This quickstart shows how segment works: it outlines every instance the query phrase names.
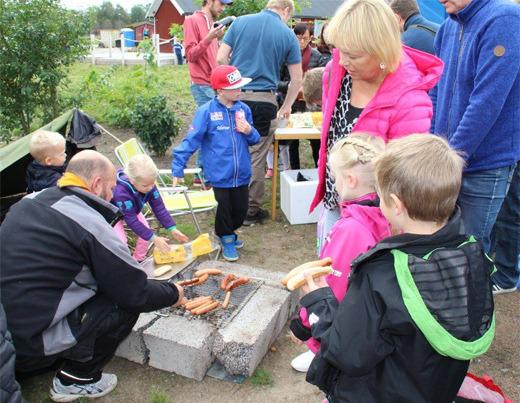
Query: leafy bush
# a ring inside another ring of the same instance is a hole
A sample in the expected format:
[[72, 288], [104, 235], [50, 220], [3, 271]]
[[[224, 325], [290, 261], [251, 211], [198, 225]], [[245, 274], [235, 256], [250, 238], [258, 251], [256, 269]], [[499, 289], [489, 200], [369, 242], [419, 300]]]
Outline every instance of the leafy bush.
[[176, 37], [178, 41], [182, 41], [181, 42], [184, 40], [184, 36], [183, 25], [178, 24], [176, 23], [172, 23], [169, 29], [169, 35], [172, 37]]
[[138, 55], [143, 55], [143, 58], [146, 62], [146, 66], [153, 68], [157, 67], [155, 59], [155, 48], [151, 40], [149, 39], [143, 39], [139, 44], [137, 48], [138, 50]]
[[150, 98], [160, 94], [159, 78], [157, 72], [151, 69], [146, 69], [141, 66], [126, 67], [112, 66], [111, 68], [101, 73], [97, 70], [93, 69], [89, 72], [78, 90], [72, 92], [64, 102], [65, 106], [82, 108], [86, 112], [93, 115], [99, 121], [118, 127], [131, 127], [131, 116], [139, 97]]
[[139, 97], [131, 114], [131, 126], [134, 130], [139, 138], [145, 145], [150, 150], [156, 155], [164, 155], [170, 146], [172, 139], [178, 135], [180, 126], [180, 121], [170, 109], [168, 108], [166, 98], [160, 94], [151, 98]]

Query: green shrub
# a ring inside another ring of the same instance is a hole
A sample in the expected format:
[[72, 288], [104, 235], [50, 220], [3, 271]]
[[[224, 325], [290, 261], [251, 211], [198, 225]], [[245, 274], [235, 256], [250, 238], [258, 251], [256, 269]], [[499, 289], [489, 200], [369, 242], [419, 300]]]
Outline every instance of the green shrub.
[[125, 67], [113, 66], [106, 70], [100, 70], [93, 68], [86, 74], [77, 90], [68, 90], [63, 97], [63, 103], [65, 107], [76, 107], [80, 108], [100, 121], [116, 127], [131, 127], [131, 115], [139, 98], [150, 98], [160, 94], [160, 78], [156, 70], [139, 66]]
[[139, 97], [131, 114], [131, 125], [138, 137], [153, 154], [158, 155], [164, 155], [170, 146], [173, 138], [178, 135], [180, 126], [180, 121], [170, 109], [168, 108], [166, 98], [160, 94], [151, 98]]

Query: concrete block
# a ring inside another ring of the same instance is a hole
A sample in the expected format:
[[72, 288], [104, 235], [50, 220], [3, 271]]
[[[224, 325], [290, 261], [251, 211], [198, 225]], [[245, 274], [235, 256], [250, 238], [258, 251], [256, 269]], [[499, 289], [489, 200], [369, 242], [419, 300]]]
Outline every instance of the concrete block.
[[282, 289], [263, 285], [253, 296], [243, 308], [227, 326], [217, 331], [213, 345], [213, 353], [230, 374], [251, 376], [266, 353], [271, 343], [276, 339], [288, 318], [290, 303], [290, 293]]
[[146, 363], [148, 356], [148, 351], [143, 341], [142, 334], [145, 329], [153, 324], [154, 321], [159, 317], [153, 313], [141, 313], [129, 336], [118, 346], [115, 355], [140, 364]]
[[149, 351], [149, 359], [148, 364], [152, 367], [171, 372], [193, 379], [202, 380], [213, 361], [212, 350], [215, 328], [206, 321], [180, 316], [170, 316], [161, 318], [143, 332], [144, 343]]

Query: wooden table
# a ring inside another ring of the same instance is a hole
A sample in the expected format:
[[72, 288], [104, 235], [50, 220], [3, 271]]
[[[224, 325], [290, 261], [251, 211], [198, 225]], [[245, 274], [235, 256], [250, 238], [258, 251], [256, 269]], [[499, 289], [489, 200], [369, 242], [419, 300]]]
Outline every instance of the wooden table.
[[277, 128], [274, 134], [273, 166], [272, 189], [271, 218], [276, 221], [277, 207], [277, 197], [278, 175], [278, 146], [280, 140], [302, 140], [306, 139], [313, 140], [321, 138], [321, 132], [315, 128]]

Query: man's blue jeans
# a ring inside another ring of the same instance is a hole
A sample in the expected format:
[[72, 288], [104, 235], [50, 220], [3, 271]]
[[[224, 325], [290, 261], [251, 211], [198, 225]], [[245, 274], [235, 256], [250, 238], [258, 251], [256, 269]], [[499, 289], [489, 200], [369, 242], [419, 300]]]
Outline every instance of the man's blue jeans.
[[507, 289], [516, 287], [520, 276], [520, 163], [518, 163], [514, 171], [509, 190], [499, 213], [491, 236], [492, 248], [495, 252], [495, 262], [497, 271], [493, 276], [493, 281], [502, 288]]
[[208, 85], [192, 84], [190, 89], [195, 102], [198, 108], [199, 107], [208, 102], [214, 98], [215, 94], [214, 90]]
[[513, 165], [489, 170], [463, 173], [463, 176], [461, 189], [458, 200], [461, 211], [466, 233], [473, 235], [482, 242], [485, 252], [489, 253], [491, 248], [490, 235], [508, 190], [512, 175], [516, 164]]
[[[214, 90], [210, 86], [206, 85], [192, 84], [190, 89], [195, 102], [198, 108], [200, 107], [214, 98], [215, 94]], [[203, 169], [202, 161], [199, 150], [197, 153], [197, 166]]]

